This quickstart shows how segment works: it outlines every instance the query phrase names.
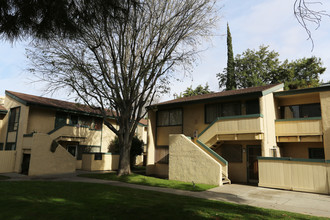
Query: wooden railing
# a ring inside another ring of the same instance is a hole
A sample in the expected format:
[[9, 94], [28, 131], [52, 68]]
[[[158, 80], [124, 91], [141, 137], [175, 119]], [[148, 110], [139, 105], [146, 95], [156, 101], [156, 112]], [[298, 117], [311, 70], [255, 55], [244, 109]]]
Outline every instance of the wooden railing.
[[321, 135], [323, 134], [322, 127], [322, 121], [320, 117], [315, 117], [313, 118], [309, 118], [289, 119], [282, 119], [276, 120], [275, 124], [276, 130], [276, 136], [288, 136], [317, 135]]
[[58, 140], [62, 138], [69, 139], [71, 138], [72, 140], [77, 139], [79, 139], [80, 143], [81, 144], [96, 145], [100, 145], [101, 135], [101, 131], [99, 130], [94, 130], [90, 129], [87, 127], [81, 127], [70, 125], [65, 125], [63, 126], [55, 129], [48, 133], [53, 140]]
[[263, 116], [260, 114], [254, 114], [252, 115], [246, 115], [226, 117], [219, 117], [207, 127], [204, 131], [199, 134], [199, 140], [203, 143], [209, 146], [215, 143], [206, 144], [211, 140], [217, 135], [243, 134], [259, 134], [263, 133]]

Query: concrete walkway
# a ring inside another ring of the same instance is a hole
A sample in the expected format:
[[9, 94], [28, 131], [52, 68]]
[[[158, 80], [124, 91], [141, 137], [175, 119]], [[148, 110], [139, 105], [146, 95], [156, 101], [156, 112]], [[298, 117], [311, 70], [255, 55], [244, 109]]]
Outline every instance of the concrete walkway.
[[288, 211], [316, 216], [321, 216], [330, 218], [330, 195], [325, 195], [290, 191], [265, 188], [253, 186], [234, 184], [217, 187], [207, 191], [201, 192], [195, 192], [173, 189], [130, 184], [121, 182], [77, 177], [77, 174], [84, 173], [90, 173], [83, 171], [77, 171], [77, 173], [70, 174], [54, 175], [31, 177], [15, 173], [1, 174], [12, 178], [5, 181], [27, 181], [31, 180], [56, 181], [87, 182], [85, 183], [98, 183], [116, 186], [126, 187], [174, 194], [221, 201], [248, 205], [265, 208]]

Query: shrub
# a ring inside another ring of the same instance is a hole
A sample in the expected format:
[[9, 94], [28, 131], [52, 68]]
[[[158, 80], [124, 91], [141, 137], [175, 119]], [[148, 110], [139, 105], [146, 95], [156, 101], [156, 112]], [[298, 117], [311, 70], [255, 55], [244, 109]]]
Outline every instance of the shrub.
[[[134, 136], [132, 140], [132, 143], [130, 153], [130, 164], [131, 168], [134, 166], [135, 162], [136, 156], [141, 155], [143, 152], [143, 147], [144, 143], [142, 139], [141, 141], [137, 136]], [[117, 136], [111, 141], [111, 142], [108, 148], [108, 152], [114, 153], [118, 154], [120, 151], [119, 140]]]

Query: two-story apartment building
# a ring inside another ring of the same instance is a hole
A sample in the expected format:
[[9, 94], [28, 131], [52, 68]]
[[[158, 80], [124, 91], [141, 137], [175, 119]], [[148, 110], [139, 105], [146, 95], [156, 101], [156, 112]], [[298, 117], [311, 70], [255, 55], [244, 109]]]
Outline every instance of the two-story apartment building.
[[[280, 179], [271, 173], [280, 170], [278, 166], [274, 171], [268, 170], [285, 163], [292, 163], [294, 157], [297, 163], [313, 163], [301, 165], [309, 168], [320, 162], [323, 178], [327, 168], [327, 162], [330, 158], [330, 146], [327, 127], [329, 122], [327, 112], [330, 107], [330, 86], [290, 91], [283, 91], [283, 84], [278, 84], [251, 88], [227, 91], [177, 99], [149, 106], [149, 132], [147, 173], [163, 176], [173, 179], [220, 185], [229, 181], [248, 183], [258, 183], [263, 186], [296, 189], [294, 186], [284, 187], [277, 184], [270, 184], [272, 178]], [[281, 173], [284, 182], [290, 178]], [[297, 190], [304, 190], [303, 187]], [[313, 191], [308, 189], [304, 191]]]
[[[3, 103], [0, 107], [0, 172], [22, 172], [31, 175], [37, 175], [73, 172], [77, 169], [94, 170], [114, 170], [118, 168], [119, 155], [108, 153], [108, 148], [115, 135], [103, 122], [103, 118], [98, 111], [85, 105], [10, 91], [6, 91]], [[136, 133], [146, 140], [146, 122], [141, 121]], [[114, 117], [114, 112], [109, 111], [107, 120], [115, 126], [117, 126]]]

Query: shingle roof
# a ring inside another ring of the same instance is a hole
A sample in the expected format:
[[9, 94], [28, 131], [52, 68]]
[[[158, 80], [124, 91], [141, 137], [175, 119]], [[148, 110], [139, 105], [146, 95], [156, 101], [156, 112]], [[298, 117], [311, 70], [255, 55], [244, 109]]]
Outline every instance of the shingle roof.
[[277, 88], [278, 87], [282, 88], [283, 84], [279, 83], [277, 84], [266, 85], [264, 86], [253, 87], [242, 89], [232, 90], [219, 92], [206, 94], [194, 96], [186, 97], [175, 99], [168, 101], [159, 103], [151, 106], [159, 106], [175, 104], [182, 103], [180, 104], [185, 104], [198, 101], [220, 98], [225, 97], [237, 96], [241, 95], [254, 93], [258, 93], [262, 94], [262, 92], [273, 88], [273, 87]]
[[[46, 107], [52, 107], [57, 109], [70, 110], [76, 112], [86, 113], [100, 115], [100, 111], [96, 109], [94, 109], [86, 105], [82, 105], [82, 104], [65, 101], [54, 99], [38, 96], [31, 95], [17, 92], [9, 91], [6, 90], [6, 94], [19, 101], [22, 102], [27, 105], [38, 105]], [[113, 112], [109, 112], [109, 116], [114, 116]]]
[[[91, 114], [100, 115], [100, 111], [96, 109], [94, 109], [86, 105], [82, 105], [82, 104], [65, 101], [54, 99], [38, 96], [31, 95], [17, 92], [9, 91], [6, 90], [6, 94], [7, 94], [13, 98], [19, 99], [17, 100], [24, 103], [22, 104], [31, 105], [38, 105], [46, 107], [52, 107], [58, 109], [69, 110], [75, 112], [87, 113]], [[146, 119], [141, 119], [139, 122], [145, 126], [149, 125], [148, 124]], [[115, 116], [116, 112], [108, 110], [108, 116]], [[2, 106], [0, 104], [0, 112]], [[6, 110], [5, 108], [2, 109]]]

